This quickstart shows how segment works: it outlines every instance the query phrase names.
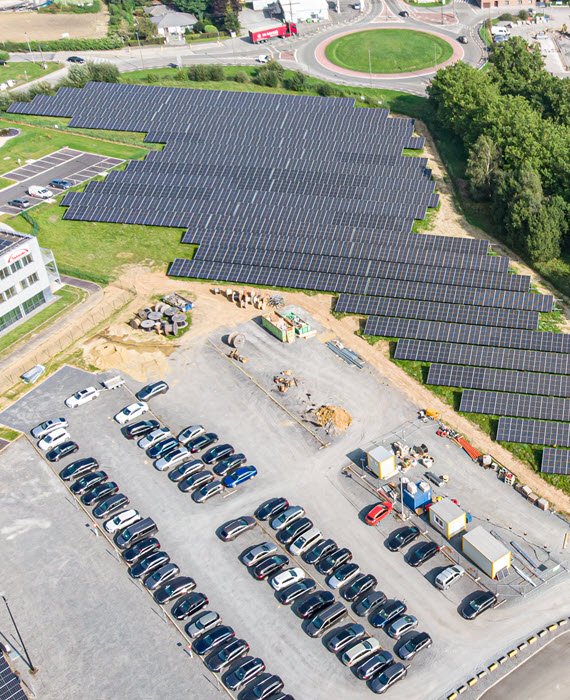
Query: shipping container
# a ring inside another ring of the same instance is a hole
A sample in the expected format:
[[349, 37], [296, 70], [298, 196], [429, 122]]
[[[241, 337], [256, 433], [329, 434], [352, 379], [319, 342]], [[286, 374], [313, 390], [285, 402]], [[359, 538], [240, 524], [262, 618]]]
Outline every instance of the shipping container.
[[464, 554], [492, 579], [496, 578], [497, 573], [503, 569], [511, 567], [511, 552], [498, 540], [485, 530], [482, 526], [479, 526], [462, 537], [462, 549]]

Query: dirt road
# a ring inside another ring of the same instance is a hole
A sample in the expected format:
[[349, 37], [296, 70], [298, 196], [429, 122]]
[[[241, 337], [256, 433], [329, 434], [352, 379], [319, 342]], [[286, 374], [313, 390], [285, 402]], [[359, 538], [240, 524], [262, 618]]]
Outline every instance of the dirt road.
[[44, 41], [61, 39], [64, 34], [68, 34], [71, 39], [90, 38], [98, 38], [106, 35], [108, 20], [108, 10], [102, 2], [102, 10], [96, 14], [42, 14], [35, 12], [2, 13], [2, 18], [0, 22], [0, 41], [6, 41], [27, 42], [26, 36], [31, 41], [40, 40]]

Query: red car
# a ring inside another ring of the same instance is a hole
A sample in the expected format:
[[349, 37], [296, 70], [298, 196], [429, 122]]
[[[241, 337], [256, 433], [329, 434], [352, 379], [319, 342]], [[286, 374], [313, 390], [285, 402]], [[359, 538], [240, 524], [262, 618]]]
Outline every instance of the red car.
[[374, 526], [384, 518], [392, 511], [393, 507], [392, 503], [388, 501], [385, 501], [381, 503], [372, 507], [365, 517], [365, 522], [369, 525]]

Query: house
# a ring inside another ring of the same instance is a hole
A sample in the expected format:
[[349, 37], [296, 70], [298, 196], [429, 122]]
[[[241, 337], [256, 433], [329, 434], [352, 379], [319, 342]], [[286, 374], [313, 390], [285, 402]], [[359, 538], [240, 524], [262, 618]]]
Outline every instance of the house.
[[185, 34], [186, 29], [191, 31], [198, 20], [194, 15], [177, 11], [170, 7], [162, 4], [156, 4], [143, 9], [152, 22], [156, 25], [158, 35], [166, 37], [179, 38]]

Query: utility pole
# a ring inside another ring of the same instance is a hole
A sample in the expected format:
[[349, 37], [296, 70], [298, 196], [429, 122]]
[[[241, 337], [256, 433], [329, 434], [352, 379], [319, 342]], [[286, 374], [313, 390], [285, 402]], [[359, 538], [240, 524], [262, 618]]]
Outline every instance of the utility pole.
[[10, 609], [8, 602], [4, 594], [0, 594], [4, 602], [10, 617], [13, 624], [22, 647], [26, 657], [29, 668], [31, 674], [37, 673], [38, 669], [34, 667], [20, 633]]
[[369, 67], [370, 83], [370, 87], [372, 90], [372, 79], [371, 60], [371, 51], [369, 48], [368, 52], [369, 62]]
[[32, 64], [34, 61], [34, 59], [30, 44], [30, 42], [27, 33], [25, 33], [27, 43], [31, 58]]
[[233, 60], [234, 66], [236, 65], [235, 48], [235, 44], [234, 40], [236, 36], [236, 32], [234, 31], [230, 31], [231, 40], [232, 42], [232, 46]]
[[137, 39], [139, 49], [140, 53], [141, 61], [141, 67], [144, 71], [144, 62], [143, 58], [142, 49], [141, 45], [138, 31], [135, 31]]

